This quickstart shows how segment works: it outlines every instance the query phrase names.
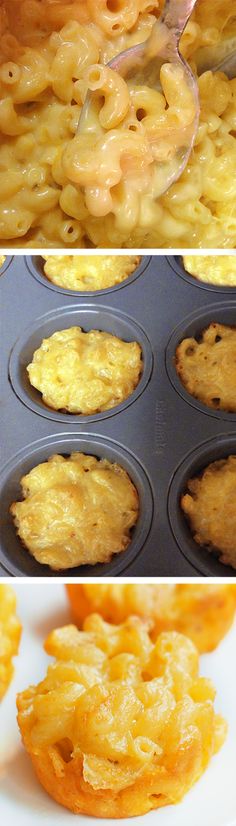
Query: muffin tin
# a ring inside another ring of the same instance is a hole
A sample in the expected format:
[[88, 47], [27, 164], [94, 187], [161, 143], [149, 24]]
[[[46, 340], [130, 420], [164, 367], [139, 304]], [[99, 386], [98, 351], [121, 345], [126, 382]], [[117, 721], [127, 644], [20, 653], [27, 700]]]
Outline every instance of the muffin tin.
[[7, 269], [11, 263], [13, 259], [13, 256], [7, 256], [6, 255], [5, 260], [0, 268], [0, 276], [4, 275], [3, 274]]
[[[185, 273], [180, 256], [144, 256], [135, 272], [120, 285], [98, 292], [75, 293], [52, 285], [43, 274], [43, 262], [40, 256], [16, 256], [4, 263], [0, 273], [0, 305], [2, 333], [2, 366], [1, 399], [2, 441], [0, 475], [1, 523], [0, 572], [2, 576], [119, 576], [196, 576], [200, 574], [215, 576], [235, 576], [233, 569], [222, 565], [217, 558], [196, 545], [178, 502], [185, 489], [188, 478], [202, 470], [210, 462], [236, 452], [236, 415], [208, 408], [190, 396], [184, 389], [175, 371], [174, 356], [176, 345], [187, 335], [198, 335], [212, 320], [236, 325], [236, 289], [218, 288], [198, 282]], [[56, 452], [67, 455], [76, 450], [117, 461], [126, 469], [137, 488], [140, 500], [140, 514], [128, 550], [114, 557], [109, 564], [75, 568], [56, 574], [47, 567], [39, 565], [21, 545], [9, 514], [9, 503], [21, 498], [20, 478], [34, 466]], [[134, 393], [118, 407], [90, 417], [72, 415], [50, 409], [43, 405], [40, 394], [29, 385], [25, 369], [42, 339], [56, 331], [76, 324], [87, 330], [92, 328], [108, 331], [126, 340], [138, 340], [142, 348], [144, 365], [142, 378]]]

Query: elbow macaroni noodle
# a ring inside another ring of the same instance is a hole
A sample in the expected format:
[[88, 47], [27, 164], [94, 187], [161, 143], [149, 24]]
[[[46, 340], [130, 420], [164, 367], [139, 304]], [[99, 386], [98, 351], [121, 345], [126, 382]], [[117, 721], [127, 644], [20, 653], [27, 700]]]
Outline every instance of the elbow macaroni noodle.
[[[194, 148], [185, 171], [163, 196], [158, 198], [158, 177], [154, 160], [161, 160], [172, 153], [193, 115], [191, 95], [183, 82], [182, 69], [166, 64], [162, 69], [163, 94], [146, 86], [129, 86], [119, 75], [104, 64], [121, 51], [146, 39], [150, 33], [163, 4], [155, 0], [92, 0], [69, 2], [61, 0], [4, 0], [0, 14], [0, 245], [10, 241], [12, 246], [39, 247], [170, 247], [234, 247], [236, 239], [236, 211], [234, 185], [236, 166], [236, 80], [230, 80], [222, 73], [205, 72], [198, 79], [201, 108], [200, 122]], [[195, 71], [204, 63], [220, 60], [236, 34], [236, 21], [230, 0], [215, 0], [213, 10], [211, 0], [199, 0], [181, 40], [182, 53]], [[93, 105], [77, 131], [82, 106], [88, 87], [95, 93]], [[156, 149], [150, 146], [150, 137], [157, 136]]]

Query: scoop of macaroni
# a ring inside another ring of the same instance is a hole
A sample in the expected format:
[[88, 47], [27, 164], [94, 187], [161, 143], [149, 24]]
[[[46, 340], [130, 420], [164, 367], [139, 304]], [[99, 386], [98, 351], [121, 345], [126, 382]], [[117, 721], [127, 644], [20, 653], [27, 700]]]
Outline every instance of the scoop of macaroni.
[[67, 412], [89, 415], [110, 409], [118, 405], [125, 399], [131, 395], [139, 381], [142, 370], [142, 350], [137, 342], [125, 342], [108, 333], [94, 330], [87, 333], [82, 331], [80, 327], [75, 327], [56, 332], [48, 339], [44, 339], [39, 349], [35, 351], [32, 363], [27, 367], [30, 383], [42, 393], [43, 403], [57, 410], [63, 409]]
[[[104, 248], [234, 247], [236, 239], [235, 177], [236, 159], [235, 121], [236, 113], [236, 80], [229, 80], [222, 72], [201, 71], [216, 62], [230, 49], [236, 35], [236, 20], [231, 0], [208, 0], [198, 0], [181, 40], [181, 52], [198, 76], [201, 113], [198, 132], [188, 165], [178, 181], [160, 198], [159, 176], [167, 156], [171, 158], [176, 146], [181, 150], [182, 138], [193, 118], [193, 102], [180, 67], [164, 64], [161, 76], [162, 92], [145, 85], [128, 84], [115, 72], [106, 65], [111, 58], [130, 46], [145, 41], [150, 34], [164, 4], [155, 0], [121, 0], [117, 3], [100, 0], [71, 1], [41, 0], [22, 0], [16, 5], [15, 0], [3, 0], [0, 15], [0, 242], [11, 241], [11, 246], [38, 247]], [[94, 105], [77, 130], [87, 89], [93, 91]]]
[[13, 589], [7, 585], [0, 584], [0, 699], [2, 699], [13, 676], [14, 670], [12, 662], [13, 658], [18, 652], [21, 630], [21, 626], [16, 614], [16, 599]]
[[120, 623], [127, 619], [129, 615], [135, 614], [151, 622], [151, 637], [155, 640], [161, 631], [178, 631], [190, 637], [200, 652], [212, 651], [224, 636], [233, 622], [236, 608], [236, 585], [188, 584], [160, 584], [100, 584], [70, 584], [66, 586], [72, 608], [74, 620], [80, 625], [90, 613], [97, 612], [107, 621], [114, 623]]
[[109, 561], [113, 555], [125, 551], [131, 540], [131, 530], [137, 522], [139, 507], [137, 491], [125, 470], [117, 464], [80, 453], [73, 453], [67, 458], [57, 455], [52, 456], [48, 461], [33, 468], [21, 481], [23, 500], [12, 504], [10, 508], [19, 536], [25, 546], [38, 562], [45, 564], [56, 570], [70, 568], [80, 565]]
[[183, 256], [183, 260], [186, 271], [200, 281], [222, 286], [231, 287], [236, 287], [236, 255], [198, 256]]
[[79, 631], [72, 625], [53, 631], [46, 640], [46, 651], [55, 657], [55, 661], [48, 669], [46, 678], [36, 687], [31, 687], [18, 696], [18, 720], [24, 743], [40, 781], [47, 791], [57, 802], [77, 813], [113, 818], [141, 815], [153, 809], [178, 802], [205, 770], [212, 756], [223, 743], [225, 735], [225, 722], [214, 711], [214, 689], [210, 680], [198, 676], [198, 652], [190, 640], [175, 632], [161, 634], [154, 645], [151, 641], [147, 627], [137, 618], [129, 618], [119, 627], [109, 625], [95, 613], [85, 621], [83, 631]]
[[76, 255], [56, 256], [49, 255], [43, 256], [46, 260], [44, 267], [44, 273], [51, 282], [61, 287], [68, 289], [82, 291], [93, 291], [106, 289], [120, 283], [133, 273], [138, 266], [141, 260], [141, 256], [124, 255], [120, 256], [86, 255], [80, 256]]

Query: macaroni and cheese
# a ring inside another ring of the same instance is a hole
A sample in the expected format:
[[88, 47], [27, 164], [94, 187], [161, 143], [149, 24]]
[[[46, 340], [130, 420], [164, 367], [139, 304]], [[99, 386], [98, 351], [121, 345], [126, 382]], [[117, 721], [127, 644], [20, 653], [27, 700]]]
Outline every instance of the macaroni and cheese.
[[90, 255], [81, 256], [75, 255], [49, 255], [45, 256], [44, 272], [47, 277], [52, 283], [64, 288], [79, 291], [93, 291], [106, 289], [122, 282], [135, 271], [141, 260], [141, 256], [127, 255]]
[[236, 455], [210, 463], [203, 471], [201, 475], [188, 480], [186, 493], [181, 498], [181, 507], [189, 523], [194, 540], [200, 546], [199, 553], [201, 553], [201, 547], [219, 558], [219, 562], [236, 569]]
[[184, 339], [177, 347], [175, 360], [177, 373], [188, 393], [199, 400], [208, 407], [229, 412], [236, 412], [236, 327], [231, 327], [220, 323], [212, 322], [197, 339], [193, 337]]
[[117, 623], [123, 622], [129, 615], [134, 614], [150, 621], [151, 638], [155, 640], [158, 634], [163, 631], [177, 631], [190, 637], [200, 652], [211, 651], [216, 647], [231, 625], [235, 614], [236, 606], [236, 585], [188, 584], [164, 584], [160, 585], [152, 584], [70, 584], [66, 586], [72, 608], [74, 621], [80, 625], [89, 614], [95, 612], [101, 614], [106, 621]]
[[43, 340], [39, 349], [34, 352], [33, 359], [27, 368], [31, 385], [41, 392], [43, 402], [50, 407], [57, 410], [63, 409], [67, 412], [88, 415], [108, 410], [115, 407], [132, 394], [139, 381], [142, 371], [142, 352], [140, 346], [137, 342], [126, 342], [108, 333], [95, 330], [88, 332], [83, 332], [80, 327], [75, 327], [56, 332], [49, 338]]
[[184, 266], [187, 272], [200, 281], [210, 283], [217, 286], [234, 287], [236, 286], [236, 255], [211, 255], [207, 256], [203, 255], [185, 255], [183, 259]]
[[12, 661], [13, 657], [17, 654], [18, 650], [21, 632], [21, 626], [16, 614], [16, 600], [14, 592], [10, 586], [6, 585], [0, 584], [0, 700], [2, 699], [12, 678], [14, 671]]
[[[169, 63], [164, 66], [162, 74], [163, 94], [146, 86], [129, 85], [115, 72], [104, 65], [114, 56], [131, 45], [144, 41], [149, 35], [164, 3], [157, 0], [87, 0], [83, 3], [78, 0], [3, 0], [0, 15], [0, 243], [10, 241], [12, 246], [37, 247], [170, 247], [234, 247], [236, 240], [236, 214], [235, 191], [236, 151], [235, 127], [236, 107], [236, 80], [230, 80], [220, 72], [213, 74], [209, 69], [198, 78], [201, 112], [197, 137], [189, 162], [181, 178], [160, 198], [149, 134], [158, 133], [159, 159], [161, 163], [177, 125], [184, 128], [192, 117], [192, 101], [179, 68], [173, 72]], [[181, 40], [181, 51], [195, 71], [224, 54], [236, 34], [236, 20], [231, 0], [197, 0], [197, 4]], [[77, 132], [83, 102], [88, 87], [96, 90], [94, 105]]]
[[129, 618], [120, 627], [109, 625], [95, 613], [86, 619], [82, 632], [72, 625], [52, 631], [46, 642], [46, 652], [55, 657], [44, 680], [37, 686], [32, 686], [18, 696], [18, 720], [24, 743], [40, 781], [50, 795], [59, 803], [76, 813], [84, 813], [99, 817], [120, 818], [143, 814], [153, 809], [178, 802], [204, 772], [212, 756], [221, 746], [225, 738], [226, 728], [224, 721], [214, 710], [215, 690], [210, 680], [199, 676], [198, 653], [193, 643], [186, 637], [174, 632], [160, 634], [155, 644], [151, 642], [147, 626], [137, 617]]
[[10, 508], [20, 539], [31, 554], [39, 563], [48, 565], [55, 570], [61, 570], [85, 564], [109, 562], [113, 554], [117, 554], [126, 550], [131, 540], [131, 531], [137, 522], [139, 510], [139, 499], [137, 491], [127, 473], [120, 465], [82, 453], [74, 453], [66, 458], [59, 455], [51, 456], [47, 462], [39, 464], [30, 471], [21, 481], [23, 500], [13, 503]]

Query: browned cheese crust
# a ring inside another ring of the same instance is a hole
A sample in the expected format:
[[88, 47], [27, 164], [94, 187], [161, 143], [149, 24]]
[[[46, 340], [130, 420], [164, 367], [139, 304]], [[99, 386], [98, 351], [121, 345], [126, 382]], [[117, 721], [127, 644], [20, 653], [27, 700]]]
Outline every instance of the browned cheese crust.
[[188, 392], [209, 407], [234, 412], [236, 408], [236, 328], [217, 323], [211, 323], [202, 335], [200, 341], [193, 338], [186, 338], [181, 342], [176, 351], [176, 369], [182, 383]]
[[236, 568], [236, 456], [229, 456], [228, 458], [211, 463], [203, 472], [201, 476], [196, 477], [188, 481], [187, 492], [181, 499], [181, 506], [189, 522], [192, 534], [196, 543], [205, 548], [211, 553], [216, 553], [222, 563]]

